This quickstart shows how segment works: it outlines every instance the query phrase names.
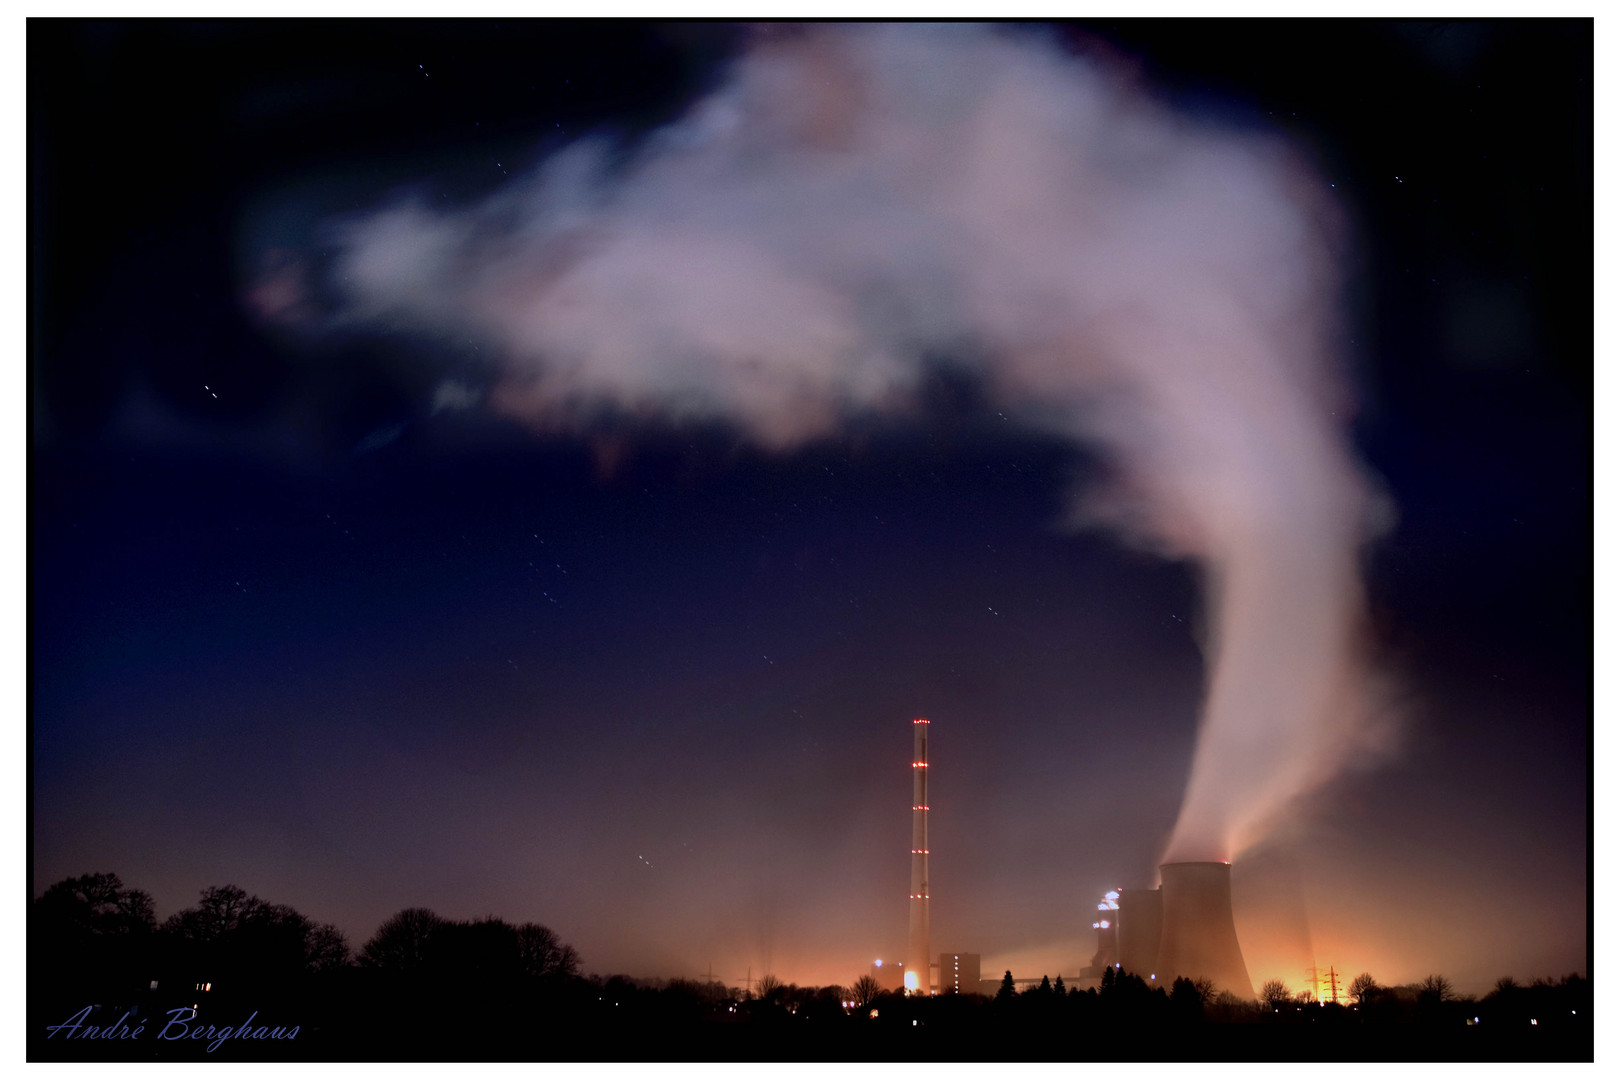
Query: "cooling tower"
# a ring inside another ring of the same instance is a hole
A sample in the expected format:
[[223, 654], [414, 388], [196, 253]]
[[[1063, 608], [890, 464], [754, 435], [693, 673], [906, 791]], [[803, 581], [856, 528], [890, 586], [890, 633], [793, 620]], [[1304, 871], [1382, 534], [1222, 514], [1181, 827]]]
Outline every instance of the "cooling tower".
[[1167, 985], [1177, 977], [1210, 978], [1218, 990], [1226, 990], [1249, 1000], [1254, 996], [1236, 934], [1232, 910], [1229, 864], [1218, 862], [1181, 862], [1161, 865], [1162, 924], [1157, 960], [1153, 970], [1160, 985]]
[[1139, 975], [1145, 980], [1156, 971], [1161, 939], [1162, 909], [1162, 895], [1159, 889], [1123, 889], [1118, 899], [1115, 961], [1124, 972]]

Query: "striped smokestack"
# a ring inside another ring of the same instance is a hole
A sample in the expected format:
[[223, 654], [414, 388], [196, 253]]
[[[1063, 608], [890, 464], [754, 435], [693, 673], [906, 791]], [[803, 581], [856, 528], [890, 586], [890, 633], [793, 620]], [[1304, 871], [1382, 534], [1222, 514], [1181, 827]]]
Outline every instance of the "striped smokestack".
[[918, 718], [914, 720], [914, 747], [911, 769], [913, 777], [911, 873], [908, 946], [904, 979], [907, 992], [926, 994], [931, 993], [929, 957], [928, 795], [927, 719]]

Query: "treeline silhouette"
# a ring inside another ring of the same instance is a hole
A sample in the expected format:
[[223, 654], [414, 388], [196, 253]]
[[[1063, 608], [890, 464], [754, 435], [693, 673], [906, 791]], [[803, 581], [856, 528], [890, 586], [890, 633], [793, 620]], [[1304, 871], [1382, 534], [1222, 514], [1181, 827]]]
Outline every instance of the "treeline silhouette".
[[[542, 1046], [524, 1050], [516, 1032], [564, 1025], [584, 1008], [592, 987], [579, 974], [579, 955], [552, 930], [536, 923], [514, 925], [494, 916], [457, 922], [420, 907], [396, 912], [356, 954], [338, 929], [229, 885], [204, 888], [195, 904], [158, 923], [149, 893], [125, 887], [116, 873], [74, 877], [53, 885], [32, 904], [29, 921], [29, 1057], [46, 1060], [170, 1058], [225, 1053], [244, 1059], [551, 1057]], [[174, 1036], [207, 1027], [239, 1029], [244, 1025], [297, 1033], [280, 1039], [243, 1039], [206, 1050], [212, 1040]], [[104, 1037], [114, 1028], [141, 1032], [133, 1037]]]
[[[1168, 988], [1121, 969], [1105, 970], [1098, 985], [1079, 989], [1048, 979], [1019, 992], [1009, 971], [995, 993], [912, 997], [883, 990], [864, 973], [846, 986], [799, 987], [766, 974], [746, 988], [684, 979], [655, 980], [581, 975], [579, 954], [545, 926], [490, 917], [456, 922], [419, 906], [396, 912], [355, 952], [337, 929], [228, 885], [203, 889], [196, 904], [158, 923], [150, 896], [110, 874], [93, 874], [56, 883], [33, 903], [29, 923], [29, 1058], [36, 1060], [868, 1060], [872, 1061], [1033, 1060], [1591, 1060], [1590, 984], [1576, 975], [1522, 985], [1507, 977], [1480, 1000], [1459, 996], [1440, 974], [1411, 985], [1382, 986], [1367, 972], [1350, 981], [1342, 1002], [1320, 1002], [1273, 979], [1254, 1001], [1219, 992], [1207, 979], [1176, 979]], [[192, 1026], [297, 1030], [294, 1038], [247, 1041], [157, 1037], [176, 1014]], [[121, 1022], [146, 1030], [134, 1039], [82, 1039], [91, 1024], [104, 1031]]]

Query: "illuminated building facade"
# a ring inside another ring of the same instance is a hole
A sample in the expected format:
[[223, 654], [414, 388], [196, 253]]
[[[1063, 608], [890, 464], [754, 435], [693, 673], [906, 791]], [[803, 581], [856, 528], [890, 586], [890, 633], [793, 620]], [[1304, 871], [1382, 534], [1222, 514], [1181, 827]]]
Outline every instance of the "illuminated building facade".
[[979, 954], [950, 953], [939, 953], [938, 966], [937, 994], [979, 993], [980, 985], [981, 958]]
[[1081, 974], [1099, 978], [1103, 969], [1114, 965], [1117, 961], [1117, 944], [1120, 890], [1110, 890], [1096, 905], [1092, 927], [1096, 931], [1097, 948], [1089, 965]]

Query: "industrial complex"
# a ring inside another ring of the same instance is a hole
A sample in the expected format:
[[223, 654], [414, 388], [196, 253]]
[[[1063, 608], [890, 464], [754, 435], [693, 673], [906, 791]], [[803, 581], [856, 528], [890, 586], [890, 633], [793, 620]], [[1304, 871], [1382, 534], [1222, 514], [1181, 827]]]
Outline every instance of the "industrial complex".
[[1231, 901], [1229, 862], [1180, 862], [1161, 865], [1159, 888], [1110, 891], [1097, 905], [1098, 948], [1085, 974], [1096, 978], [1107, 966], [1138, 975], [1151, 982], [1169, 983], [1178, 977], [1209, 978], [1216, 988], [1250, 1000], [1254, 995], [1236, 933]]
[[[1077, 982], [1098, 979], [1108, 967], [1167, 986], [1177, 978], [1208, 979], [1219, 990], [1250, 1000], [1255, 997], [1237, 937], [1231, 902], [1229, 862], [1170, 862], [1159, 866], [1159, 887], [1111, 890], [1097, 904], [1097, 948], [1089, 966], [1081, 970]], [[872, 974], [880, 986], [920, 994], [994, 992], [997, 980], [982, 980], [980, 954], [949, 952], [930, 957], [928, 718], [913, 719], [911, 880], [906, 960], [901, 964], [874, 963]]]

